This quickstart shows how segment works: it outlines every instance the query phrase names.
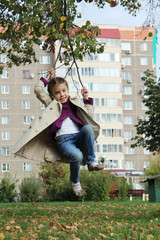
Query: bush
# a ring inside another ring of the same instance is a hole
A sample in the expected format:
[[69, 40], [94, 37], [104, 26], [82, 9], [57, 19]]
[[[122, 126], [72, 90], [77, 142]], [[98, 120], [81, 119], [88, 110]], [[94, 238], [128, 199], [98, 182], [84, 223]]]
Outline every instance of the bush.
[[9, 202], [13, 202], [16, 195], [15, 184], [15, 182], [11, 183], [11, 179], [6, 177], [7, 178], [3, 178], [0, 184], [0, 202], [8, 203]]
[[106, 201], [108, 198], [109, 197], [110, 185], [111, 176], [108, 174], [106, 174], [102, 171], [89, 173], [88, 171], [84, 170], [80, 171], [81, 181], [82, 186], [86, 193], [85, 198], [85, 200], [102, 201]]
[[121, 200], [125, 200], [127, 198], [129, 185], [128, 184], [126, 178], [119, 178], [118, 185], [118, 198]]
[[[44, 163], [43, 162], [41, 171], [40, 176], [42, 179], [44, 184], [45, 194], [43, 198], [44, 200], [55, 201], [74, 201], [79, 199], [73, 192], [69, 178], [70, 178], [69, 164], [60, 164], [56, 162], [53, 163]], [[80, 173], [81, 184], [86, 193], [85, 197], [85, 200], [101, 201], [105, 201], [108, 199], [111, 183], [113, 179], [112, 175], [108, 174], [106, 174], [102, 171], [98, 172], [93, 172], [91, 173], [86, 170], [81, 170]]]
[[20, 195], [22, 202], [27, 202], [38, 201], [39, 199], [40, 194], [41, 186], [40, 182], [34, 177], [30, 177], [28, 178], [24, 178], [20, 185]]

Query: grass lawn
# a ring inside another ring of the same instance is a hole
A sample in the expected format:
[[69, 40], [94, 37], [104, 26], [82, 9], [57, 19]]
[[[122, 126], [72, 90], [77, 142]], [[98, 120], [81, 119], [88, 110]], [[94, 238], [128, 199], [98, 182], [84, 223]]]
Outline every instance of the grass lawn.
[[160, 240], [160, 203], [154, 203], [144, 202], [140, 200], [135, 200], [131, 202], [127, 201], [88, 202], [61, 202], [39, 203], [26, 203], [0, 204], [0, 239], [11, 240], [35, 240], [33, 239], [42, 240], [91, 240], [108, 239], [117, 240], [121, 239], [132, 240], [149, 240], [153, 239]]

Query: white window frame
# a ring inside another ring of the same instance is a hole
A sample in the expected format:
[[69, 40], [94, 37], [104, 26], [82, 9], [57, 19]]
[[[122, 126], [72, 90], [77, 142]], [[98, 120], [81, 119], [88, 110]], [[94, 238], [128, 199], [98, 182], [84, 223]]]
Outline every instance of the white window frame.
[[1, 171], [4, 172], [9, 172], [10, 170], [10, 164], [8, 163], [2, 163], [1, 166]]
[[148, 44], [145, 42], [146, 43], [142, 42], [144, 43], [140, 43], [140, 50], [143, 51], [147, 51], [148, 49]]
[[133, 116], [125, 116], [123, 117], [124, 123], [124, 124], [131, 125], [129, 124], [133, 124]]
[[1, 155], [4, 156], [10, 156], [10, 148], [8, 147], [2, 147], [1, 150]]
[[9, 100], [2, 100], [1, 103], [1, 109], [6, 109], [6, 110], [10, 109], [10, 104]]
[[31, 116], [23, 116], [23, 124], [27, 124], [26, 125], [31, 123]]
[[31, 163], [26, 163], [28, 162], [24, 163], [23, 164], [23, 171], [28, 172], [26, 171], [31, 171]]
[[30, 86], [29, 85], [26, 85], [22, 86], [22, 94], [30, 94]]
[[50, 56], [40, 56], [40, 64], [50, 64]]
[[123, 104], [123, 109], [126, 110], [133, 110], [133, 102], [131, 101], [124, 101]]
[[1, 78], [9, 78], [9, 71], [4, 69], [3, 70], [1, 76]]
[[22, 101], [22, 109], [30, 109], [30, 102], [31, 101], [26, 100]]
[[132, 87], [128, 86], [124, 86], [123, 89], [123, 94], [126, 95], [132, 95]]
[[4, 94], [9, 94], [10, 92], [10, 87], [7, 85], [2, 85], [1, 88], [1, 93]]
[[1, 140], [7, 141], [10, 140], [10, 132], [6, 131], [2, 131], [1, 134]]
[[140, 65], [145, 66], [149, 65], [148, 64], [148, 58], [147, 57], [144, 57], [140, 58]]
[[1, 119], [1, 124], [4, 125], [8, 125], [10, 122], [10, 117], [8, 116], [2, 116]]
[[8, 62], [8, 58], [7, 55], [3, 54], [1, 54], [1, 63], [5, 63], [4, 64]]
[[122, 57], [122, 65], [129, 66], [132, 64], [132, 60], [131, 57]]

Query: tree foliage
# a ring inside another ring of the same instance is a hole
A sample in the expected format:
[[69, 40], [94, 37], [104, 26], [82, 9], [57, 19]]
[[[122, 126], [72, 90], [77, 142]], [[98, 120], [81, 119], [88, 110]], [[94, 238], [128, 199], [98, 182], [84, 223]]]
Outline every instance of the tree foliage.
[[147, 70], [144, 77], [142, 77], [142, 81], [144, 81], [144, 85], [143, 98], [142, 102], [144, 103], [147, 108], [147, 110], [145, 113], [146, 117], [144, 119], [137, 121], [139, 122], [135, 125], [136, 129], [136, 136], [131, 140], [133, 140], [137, 141], [135, 143], [130, 146], [135, 147], [141, 146], [151, 151], [152, 152], [160, 152], [160, 82], [159, 80], [157, 84], [156, 77], [153, 73], [152, 71]]
[[[49, 48], [54, 54], [55, 50], [55, 41], [60, 40], [63, 51], [63, 54], [59, 54], [59, 60], [66, 65], [68, 65], [74, 55], [75, 59], [83, 60], [84, 54], [98, 53], [102, 53], [104, 48], [103, 44], [99, 44], [95, 37], [99, 34], [99, 27], [91, 25], [90, 21], [88, 21], [81, 27], [76, 26], [74, 22], [77, 17], [81, 18], [81, 14], [77, 10], [77, 4], [76, 0], [27, 0], [23, 1], [13, 0], [3, 0], [0, 4], [1, 13], [0, 16], [1, 23], [0, 40], [1, 38], [0, 54], [6, 54], [7, 56], [5, 63], [0, 63], [0, 70], [2, 71], [4, 67], [12, 67], [12, 65], [18, 66], [22, 64], [27, 64], [37, 61], [34, 45], [41, 45], [41, 38], [45, 38], [45, 43], [43, 46], [44, 50]], [[135, 15], [137, 10], [141, 7], [140, 0], [135, 0], [129, 1], [121, 0], [120, 4], [131, 13]], [[103, 7], [108, 1], [108, 3], [112, 0], [93, 0], [97, 7]]]
[[156, 156], [150, 156], [149, 160], [150, 164], [148, 168], [146, 168], [145, 172], [146, 176], [152, 176], [159, 175], [160, 173], [160, 155], [158, 154], [154, 155]]

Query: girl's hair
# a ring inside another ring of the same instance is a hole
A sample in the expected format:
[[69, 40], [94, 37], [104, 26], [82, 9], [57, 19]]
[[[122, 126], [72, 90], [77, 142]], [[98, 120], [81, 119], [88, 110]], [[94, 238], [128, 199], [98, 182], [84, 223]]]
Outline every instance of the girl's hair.
[[64, 83], [66, 84], [67, 88], [69, 88], [68, 85], [67, 81], [63, 78], [61, 77], [52, 77], [49, 82], [48, 85], [48, 91], [51, 97], [52, 97], [52, 89], [57, 85]]

